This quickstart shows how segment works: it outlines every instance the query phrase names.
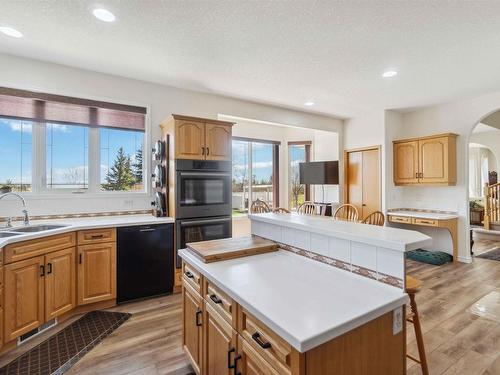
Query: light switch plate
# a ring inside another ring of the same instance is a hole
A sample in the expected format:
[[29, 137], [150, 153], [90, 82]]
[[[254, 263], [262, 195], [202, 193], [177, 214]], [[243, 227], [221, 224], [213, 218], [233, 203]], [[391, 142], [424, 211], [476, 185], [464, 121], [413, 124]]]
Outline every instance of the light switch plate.
[[393, 335], [396, 335], [402, 331], [403, 325], [403, 307], [396, 308], [398, 309], [393, 310]]

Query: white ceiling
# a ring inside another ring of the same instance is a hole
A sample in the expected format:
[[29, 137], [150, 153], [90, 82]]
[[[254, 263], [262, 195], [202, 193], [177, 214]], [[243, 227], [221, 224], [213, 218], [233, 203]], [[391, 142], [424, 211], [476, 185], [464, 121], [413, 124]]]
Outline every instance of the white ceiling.
[[[498, 20], [500, 1], [346, 1], [214, 1], [102, 0], [99, 4], [115, 13], [118, 22], [107, 24], [96, 20], [90, 12], [96, 2], [81, 0], [2, 0], [0, 4], [0, 26], [12, 26], [25, 34], [23, 39], [15, 39], [0, 35], [0, 51], [128, 77], [207, 92], [216, 93], [345, 117], [349, 117], [372, 109], [408, 109], [486, 93], [500, 88], [500, 32]], [[387, 69], [397, 69], [400, 73], [396, 79], [381, 79], [381, 73]], [[310, 99], [317, 104], [312, 107], [304, 107], [303, 103]]]

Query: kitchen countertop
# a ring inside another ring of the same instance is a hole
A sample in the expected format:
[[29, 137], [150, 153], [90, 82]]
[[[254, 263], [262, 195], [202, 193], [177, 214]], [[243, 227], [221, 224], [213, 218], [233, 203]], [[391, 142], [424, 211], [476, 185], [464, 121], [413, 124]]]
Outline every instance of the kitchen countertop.
[[329, 217], [309, 215], [265, 213], [263, 214], [252, 214], [248, 216], [252, 220], [288, 227], [299, 230], [304, 230], [322, 235], [326, 235], [342, 239], [365, 243], [371, 245], [399, 251], [408, 251], [417, 249], [431, 244], [432, 240], [429, 236], [416, 231], [384, 226], [377, 226], [339, 220], [335, 220]]
[[391, 215], [408, 217], [419, 218], [429, 219], [442, 220], [449, 220], [458, 218], [458, 214], [454, 214], [434, 212], [406, 210], [396, 210], [394, 211], [388, 211], [386, 215]]
[[211, 263], [204, 263], [186, 248], [179, 251], [181, 257], [207, 277], [237, 302], [300, 352], [305, 352], [368, 322], [407, 303], [408, 296], [400, 289], [282, 250], [270, 253]]
[[[32, 220], [29, 226], [44, 224], [63, 224], [68, 226], [34, 233], [25, 233], [15, 236], [0, 238], [0, 248], [12, 243], [59, 234], [73, 231], [90, 229], [141, 225], [149, 225], [167, 223], [174, 223], [175, 219], [168, 217], [162, 217], [158, 218], [151, 215], [142, 214], [140, 215], [128, 215], [106, 216], [59, 219], [37, 220]], [[0, 227], [0, 231], [8, 231], [24, 225], [20, 222], [13, 222], [13, 228], [4, 228]]]

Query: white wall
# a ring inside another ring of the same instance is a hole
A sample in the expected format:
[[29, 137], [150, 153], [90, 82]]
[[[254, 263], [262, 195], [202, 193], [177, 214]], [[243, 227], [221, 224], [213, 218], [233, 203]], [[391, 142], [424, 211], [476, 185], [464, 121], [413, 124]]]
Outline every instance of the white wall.
[[[311, 141], [311, 161], [339, 160], [339, 133], [335, 132], [278, 125], [274, 124], [263, 124], [258, 122], [233, 118], [226, 116], [218, 116], [222, 119], [227, 119], [237, 123], [233, 128], [233, 136], [277, 141], [281, 142], [279, 164], [280, 174], [279, 178], [280, 194], [280, 207], [288, 207], [288, 172], [289, 154], [287, 144], [291, 141]], [[335, 203], [339, 203], [339, 186], [325, 186], [325, 202]], [[321, 186], [314, 186], [313, 190], [313, 197], [317, 200], [321, 200], [323, 195]]]
[[[152, 140], [159, 138], [158, 124], [172, 113], [212, 118], [216, 119], [219, 114], [224, 114], [314, 129], [320, 129], [342, 133], [343, 121], [329, 117], [215, 95], [200, 93], [79, 69], [4, 54], [0, 54], [0, 86], [8, 87], [129, 104], [148, 106]], [[30, 213], [35, 215], [46, 214], [135, 210], [150, 209], [150, 194], [134, 195], [117, 193], [105, 197], [67, 195], [28, 197]], [[3, 200], [0, 205], [0, 217], [19, 214], [18, 202]]]
[[495, 158], [495, 163], [492, 163], [492, 159], [491, 161], [489, 157], [490, 172], [493, 170], [498, 172], [497, 167], [500, 163], [500, 130], [494, 130], [490, 131], [471, 134], [470, 138], [470, 142], [480, 144], [484, 146], [490, 150], [493, 154]]

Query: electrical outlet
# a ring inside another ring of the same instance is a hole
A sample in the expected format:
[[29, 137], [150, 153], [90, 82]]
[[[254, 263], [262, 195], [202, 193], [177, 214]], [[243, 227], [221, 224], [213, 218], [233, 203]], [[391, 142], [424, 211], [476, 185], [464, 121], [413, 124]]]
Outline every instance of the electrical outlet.
[[393, 310], [393, 335], [395, 335], [401, 332], [403, 327], [403, 307], [396, 308], [398, 309]]

